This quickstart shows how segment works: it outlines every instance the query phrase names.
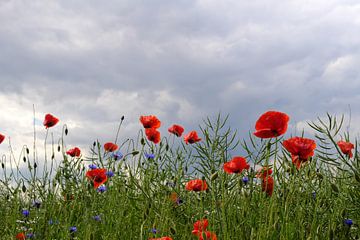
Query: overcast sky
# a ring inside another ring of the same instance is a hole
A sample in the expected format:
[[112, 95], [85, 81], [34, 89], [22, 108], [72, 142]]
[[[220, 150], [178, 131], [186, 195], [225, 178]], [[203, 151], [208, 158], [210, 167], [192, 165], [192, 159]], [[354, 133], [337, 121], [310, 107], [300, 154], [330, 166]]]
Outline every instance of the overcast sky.
[[[35, 104], [38, 139], [42, 143], [45, 131], [42, 123], [45, 113], [51, 113], [69, 126], [68, 146], [79, 146], [86, 149], [96, 138], [103, 142], [114, 140], [118, 121], [123, 114], [125, 118], [121, 138], [136, 136], [141, 127], [138, 120], [140, 115], [156, 114], [163, 123], [161, 131], [165, 136], [168, 126], [174, 123], [183, 124], [187, 130], [197, 129], [205, 116], [213, 116], [220, 111], [225, 114], [230, 113], [230, 125], [239, 130], [240, 136], [246, 137], [248, 130], [253, 131], [255, 122], [259, 115], [270, 109], [286, 112], [291, 117], [289, 134], [304, 127], [306, 122], [327, 113], [349, 114], [349, 104], [352, 111], [352, 130], [360, 131], [356, 125], [360, 120], [360, 6], [359, 0], [343, 0], [281, 1], [277, 0], [251, 1], [228, 0], [218, 1], [196, 0], [106, 1], [80, 0], [76, 1], [0, 0], [0, 132], [11, 137], [13, 147], [19, 152], [23, 144], [31, 145], [33, 136], [33, 104]], [[60, 124], [50, 130], [58, 137], [61, 130]], [[8, 139], [0, 147], [1, 154], [7, 151]]]

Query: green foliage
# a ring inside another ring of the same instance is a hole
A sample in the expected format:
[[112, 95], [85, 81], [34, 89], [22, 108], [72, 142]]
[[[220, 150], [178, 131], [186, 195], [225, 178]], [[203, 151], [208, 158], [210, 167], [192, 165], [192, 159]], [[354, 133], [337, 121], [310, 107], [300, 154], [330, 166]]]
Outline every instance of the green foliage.
[[[200, 128], [203, 141], [192, 145], [187, 145], [173, 135], [163, 138], [160, 144], [155, 145], [147, 140], [141, 130], [135, 141], [127, 138], [119, 145], [124, 157], [118, 161], [109, 153], [104, 151], [100, 142], [94, 142], [87, 157], [73, 158], [66, 155], [66, 146], [64, 142], [68, 131], [66, 126], [57, 146], [44, 140], [46, 149], [51, 148], [51, 156], [43, 165], [35, 154], [25, 146], [18, 161], [14, 159], [14, 154], [4, 155], [0, 161], [3, 165], [0, 183], [0, 226], [3, 226], [1, 239], [14, 239], [15, 235], [26, 227], [26, 233], [35, 233], [35, 239], [147, 239], [155, 237], [170, 236], [174, 239], [198, 239], [191, 232], [195, 221], [204, 218], [209, 220], [209, 230], [216, 232], [219, 239], [359, 239], [360, 205], [360, 166], [356, 138], [354, 155], [352, 159], [342, 153], [336, 143], [344, 119], [328, 115], [327, 121], [320, 119], [309, 124], [316, 132], [318, 146], [315, 155], [310, 163], [298, 170], [292, 165], [290, 156], [282, 147], [283, 137], [267, 140], [257, 139], [250, 134], [246, 140], [238, 140], [236, 131], [227, 126], [228, 115], [224, 119], [220, 114], [213, 119], [206, 118]], [[112, 171], [116, 174], [106, 182], [107, 191], [101, 193], [94, 189], [86, 177], [87, 166], [92, 163]], [[274, 171], [275, 189], [271, 197], [262, 192], [260, 180], [256, 178], [255, 166], [272, 166]], [[252, 168], [239, 174], [229, 175], [223, 171], [223, 164], [241, 151], [245, 153]], [[205, 179], [209, 187], [207, 191], [199, 192], [190, 192], [185, 190], [185, 184], [190, 180], [197, 178]], [[24, 217], [21, 213], [21, 209], [30, 209], [30, 217]], [[355, 223], [350, 227], [344, 224], [344, 219], [351, 219]], [[70, 226], [77, 226], [77, 233], [69, 233]], [[350, 134], [345, 132], [342, 139], [350, 140]], [[34, 200], [42, 202], [40, 207], [33, 206]], [[60, 151], [61, 159], [56, 161], [56, 150]], [[145, 153], [154, 154], [154, 158], [145, 157]], [[246, 183], [242, 180], [245, 175], [250, 180]], [[94, 216], [100, 216], [100, 221], [95, 221]], [[158, 233], [153, 233], [151, 229], [156, 229]], [[38, 171], [41, 166], [44, 172]], [[119, 133], [115, 135], [117, 142]]]

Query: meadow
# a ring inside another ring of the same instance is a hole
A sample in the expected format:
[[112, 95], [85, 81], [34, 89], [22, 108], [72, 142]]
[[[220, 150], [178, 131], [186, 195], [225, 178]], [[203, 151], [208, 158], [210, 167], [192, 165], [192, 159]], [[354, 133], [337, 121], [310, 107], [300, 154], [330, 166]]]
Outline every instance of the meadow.
[[[207, 117], [199, 126], [198, 130], [184, 130], [181, 125], [162, 122], [155, 116], [139, 116], [139, 131], [133, 139], [121, 139], [121, 129], [126, 118], [121, 118], [118, 129], [111, 138], [115, 140], [103, 143], [97, 141], [90, 144], [89, 149], [80, 149], [65, 140], [71, 130], [56, 117], [50, 114], [45, 115], [43, 126], [47, 137], [43, 139], [46, 153], [43, 160], [36, 153], [36, 145], [23, 147], [21, 153], [15, 155], [11, 150], [1, 153], [0, 206], [0, 239], [80, 239], [89, 240], [108, 239], [171, 240], [284, 239], [360, 239], [360, 165], [357, 139], [344, 129], [343, 117], [328, 115], [308, 123], [315, 135], [301, 133], [295, 136], [287, 129], [292, 117], [280, 112], [270, 111], [262, 114], [249, 132], [239, 134], [227, 124], [228, 116]], [[62, 126], [62, 136], [52, 136], [52, 128]], [[0, 144], [6, 144], [7, 136], [0, 134]]]

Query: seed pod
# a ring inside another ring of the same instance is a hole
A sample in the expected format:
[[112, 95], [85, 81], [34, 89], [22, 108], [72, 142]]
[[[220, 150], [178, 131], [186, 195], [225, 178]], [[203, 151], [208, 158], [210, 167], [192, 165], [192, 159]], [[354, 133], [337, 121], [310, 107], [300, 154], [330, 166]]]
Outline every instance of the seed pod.
[[37, 163], [34, 163], [34, 167], [36, 170], [37, 167]]
[[218, 172], [216, 172], [212, 174], [210, 178], [211, 181], [213, 181], [218, 178]]
[[26, 148], [27, 155], [28, 153], [29, 155], [29, 151], [30, 152], [28, 148]]
[[61, 149], [60, 145], [59, 144], [57, 149], [58, 151], [59, 153]]
[[357, 180], [360, 184], [360, 177], [358, 173], [355, 173], [355, 176], [356, 182]]
[[1, 163], [2, 168], [4, 169], [5, 167], [4, 163]]
[[22, 187], [22, 191], [25, 193], [27, 189], [24, 184]]
[[331, 183], [331, 187], [334, 192], [339, 193], [339, 190], [337, 186], [333, 183]]
[[134, 156], [140, 153], [138, 152], [140, 151], [133, 151], [132, 154]]
[[68, 130], [69, 129], [65, 128], [65, 135], [68, 135]]
[[124, 120], [124, 116], [122, 116], [121, 119], [122, 122]]
[[165, 148], [167, 152], [169, 149], [169, 145], [167, 143]]
[[142, 137], [140, 143], [141, 141], [141, 145], [145, 145], [145, 139], [143, 138]]
[[26, 157], [24, 155], [23, 160], [24, 164], [26, 161]]

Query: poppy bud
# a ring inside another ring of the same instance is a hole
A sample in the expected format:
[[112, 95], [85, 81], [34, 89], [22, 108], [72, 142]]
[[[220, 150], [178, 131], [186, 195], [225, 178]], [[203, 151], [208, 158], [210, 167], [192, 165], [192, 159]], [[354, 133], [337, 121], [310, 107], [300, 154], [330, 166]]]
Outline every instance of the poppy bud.
[[141, 138], [141, 142], [140, 140], [141, 144], [141, 145], [145, 145], [145, 141], [144, 138]]
[[2, 168], [4, 169], [5, 167], [4, 163], [1, 163]]
[[337, 186], [333, 183], [331, 183], [331, 187], [334, 192], [339, 193], [339, 190]]
[[169, 149], [169, 145], [167, 143], [165, 148], [167, 152]]
[[68, 135], [68, 130], [69, 129], [65, 128], [65, 135]]
[[36, 170], [37, 167], [37, 163], [34, 163], [34, 167]]
[[170, 231], [174, 236], [176, 234], [176, 230], [175, 229], [171, 227], [170, 230]]
[[29, 149], [27, 147], [26, 150], [27, 154], [29, 154]]
[[121, 119], [122, 122], [124, 120], [124, 116], [122, 116]]
[[24, 184], [22, 187], [22, 191], [25, 193], [27, 189], [26, 188]]
[[96, 141], [93, 142], [93, 147], [97, 146], [96, 145]]
[[23, 157], [23, 162], [26, 162], [26, 157]]
[[54, 160], [55, 158], [54, 154], [53, 152], [51, 159]]
[[58, 151], [59, 153], [61, 149], [60, 146], [60, 144], [57, 149]]

